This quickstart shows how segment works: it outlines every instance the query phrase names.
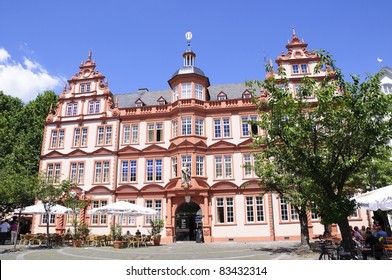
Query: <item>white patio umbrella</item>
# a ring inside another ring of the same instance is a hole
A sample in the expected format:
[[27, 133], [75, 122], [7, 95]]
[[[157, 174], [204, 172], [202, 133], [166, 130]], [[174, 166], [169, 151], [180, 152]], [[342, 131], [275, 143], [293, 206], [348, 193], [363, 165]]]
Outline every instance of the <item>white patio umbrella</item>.
[[[24, 214], [45, 214], [46, 212], [44, 206], [45, 205], [41, 203], [37, 203], [39, 204], [32, 205], [25, 208], [21, 213]], [[72, 214], [73, 212], [71, 208], [68, 208], [58, 204], [53, 206], [52, 206], [49, 212], [49, 214], [56, 214], [60, 215], [67, 214]], [[14, 211], [18, 211], [18, 208], [17, 210]]]
[[362, 194], [351, 198], [351, 200], [355, 200], [359, 205], [362, 208], [368, 209], [374, 211], [381, 209], [380, 210], [384, 211], [388, 210], [392, 210], [392, 185], [391, 185], [381, 188], [368, 192]]
[[97, 208], [92, 209], [86, 212], [88, 213], [86, 214], [97, 215], [111, 214], [116, 215], [131, 216], [152, 215], [156, 215], [158, 212], [152, 209], [141, 206], [131, 203], [124, 201], [120, 201], [113, 203]]

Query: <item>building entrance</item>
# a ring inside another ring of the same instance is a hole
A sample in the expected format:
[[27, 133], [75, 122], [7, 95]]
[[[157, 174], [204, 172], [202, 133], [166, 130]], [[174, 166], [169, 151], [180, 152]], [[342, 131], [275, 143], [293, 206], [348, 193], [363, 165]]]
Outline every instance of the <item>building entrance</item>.
[[201, 209], [199, 205], [193, 202], [185, 202], [179, 206], [176, 211], [175, 216], [175, 235], [177, 241], [196, 241], [197, 231], [198, 229], [202, 229]]

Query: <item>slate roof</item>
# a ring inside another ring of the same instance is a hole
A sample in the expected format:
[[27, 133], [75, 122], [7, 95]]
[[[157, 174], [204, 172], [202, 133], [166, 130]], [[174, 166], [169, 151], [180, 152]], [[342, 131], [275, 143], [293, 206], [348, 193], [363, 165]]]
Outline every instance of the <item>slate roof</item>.
[[[158, 100], [161, 96], [166, 99], [167, 103], [171, 103], [171, 89], [153, 91], [149, 91], [145, 89], [142, 89], [136, 92], [121, 94], [115, 94], [114, 97], [118, 99], [118, 108], [124, 108], [135, 107], [135, 102], [140, 98], [146, 106], [158, 105]], [[239, 83], [235, 84], [224, 84], [212, 85], [208, 87], [208, 91], [210, 96], [210, 100], [217, 100], [217, 96], [220, 92], [224, 92], [227, 96], [227, 99], [237, 99], [242, 98], [242, 94], [247, 90], [245, 83]]]

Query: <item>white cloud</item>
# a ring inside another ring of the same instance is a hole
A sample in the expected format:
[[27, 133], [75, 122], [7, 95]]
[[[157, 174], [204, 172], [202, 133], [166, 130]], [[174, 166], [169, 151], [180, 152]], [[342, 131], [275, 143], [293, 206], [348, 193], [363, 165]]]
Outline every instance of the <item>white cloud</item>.
[[4, 49], [2, 48], [0, 48], [0, 63], [7, 61], [10, 57], [9, 53]]
[[36, 97], [38, 93], [42, 93], [46, 90], [55, 90], [55, 88], [64, 84], [66, 79], [62, 77], [54, 75], [50, 75], [46, 69], [41, 65], [39, 63], [27, 58], [24, 58], [22, 63], [14, 61], [6, 50], [0, 47], [0, 90], [5, 94], [20, 98], [26, 103]]

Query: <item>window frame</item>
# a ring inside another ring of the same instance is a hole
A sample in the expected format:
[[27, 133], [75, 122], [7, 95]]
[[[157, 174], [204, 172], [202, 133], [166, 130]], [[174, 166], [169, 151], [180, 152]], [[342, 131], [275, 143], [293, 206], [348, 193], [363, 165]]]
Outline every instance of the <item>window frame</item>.
[[[83, 161], [72, 161], [70, 162], [69, 177], [70, 181], [72, 181], [77, 185], [84, 185], [85, 167], [85, 162]], [[73, 178], [76, 178], [76, 181], [73, 181]], [[73, 166], [73, 165], [76, 165], [74, 169]], [[82, 165], [82, 169], [81, 167]]]
[[215, 216], [216, 214], [215, 224], [216, 226], [225, 225], [235, 225], [236, 223], [235, 200], [235, 196], [217, 196], [219, 197], [215, 197]]
[[55, 149], [64, 148], [65, 130], [64, 128], [56, 128], [51, 130], [50, 139], [50, 145], [49, 149]]
[[[256, 195], [246, 195], [244, 198], [245, 208], [245, 224], [259, 224], [266, 223], [265, 201], [264, 195], [254, 194]], [[252, 213], [253, 221], [249, 220], [249, 215], [251, 211]], [[252, 205], [248, 204], [248, 203], [251, 199]]]
[[[106, 160], [102, 159], [104, 160], [98, 160], [94, 161], [94, 167], [93, 180], [93, 184], [109, 184], [110, 182], [110, 174], [111, 164], [110, 160]], [[96, 166], [100, 163], [100, 167]]]

